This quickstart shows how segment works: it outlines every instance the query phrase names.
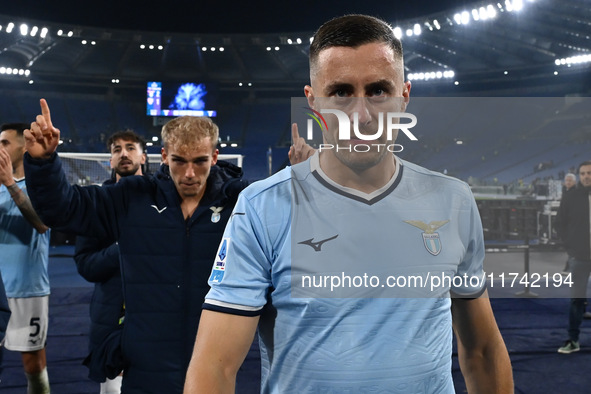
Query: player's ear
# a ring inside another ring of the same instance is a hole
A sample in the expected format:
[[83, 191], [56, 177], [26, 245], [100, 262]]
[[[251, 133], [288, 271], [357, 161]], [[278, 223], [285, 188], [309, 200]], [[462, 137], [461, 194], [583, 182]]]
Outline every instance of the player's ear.
[[409, 81], [408, 81], [404, 83], [404, 85], [402, 95], [404, 99], [402, 111], [405, 111], [410, 99], [411, 82]]
[[308, 104], [310, 108], [314, 108], [314, 104], [315, 98], [314, 94], [313, 89], [310, 85], [306, 85], [304, 89], [304, 92], [308, 102]]
[[218, 149], [215, 149], [212, 155], [212, 162], [211, 164], [212, 166], [216, 164], [218, 159], [219, 151]]
[[161, 149], [162, 163], [168, 165], [169, 165], [168, 161], [168, 157], [167, 152], [165, 147], [162, 147]]

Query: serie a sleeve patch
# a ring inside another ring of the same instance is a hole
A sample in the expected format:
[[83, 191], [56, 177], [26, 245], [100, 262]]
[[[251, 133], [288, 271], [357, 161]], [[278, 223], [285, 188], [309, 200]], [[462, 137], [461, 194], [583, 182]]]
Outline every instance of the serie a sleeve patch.
[[230, 238], [223, 238], [218, 249], [213, 267], [209, 281], [212, 283], [220, 283], [223, 279], [226, 269], [226, 260], [229, 247], [231, 242]]

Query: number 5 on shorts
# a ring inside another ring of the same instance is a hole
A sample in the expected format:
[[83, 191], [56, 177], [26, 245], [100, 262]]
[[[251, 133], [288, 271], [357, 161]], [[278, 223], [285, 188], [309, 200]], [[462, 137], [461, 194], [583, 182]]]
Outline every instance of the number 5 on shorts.
[[39, 317], [32, 317], [30, 321], [30, 326], [35, 327], [33, 332], [29, 334], [30, 337], [34, 337], [38, 335], [40, 332], [40, 330], [41, 328], [39, 323], [40, 319]]

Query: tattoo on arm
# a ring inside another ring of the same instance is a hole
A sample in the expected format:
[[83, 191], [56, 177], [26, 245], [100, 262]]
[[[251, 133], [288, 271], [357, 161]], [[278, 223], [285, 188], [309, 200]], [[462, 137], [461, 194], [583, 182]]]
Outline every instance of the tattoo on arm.
[[49, 229], [41, 220], [35, 211], [28, 196], [20, 189], [16, 183], [7, 187], [7, 188], [13, 200], [19, 209], [23, 216], [39, 233], [45, 233]]

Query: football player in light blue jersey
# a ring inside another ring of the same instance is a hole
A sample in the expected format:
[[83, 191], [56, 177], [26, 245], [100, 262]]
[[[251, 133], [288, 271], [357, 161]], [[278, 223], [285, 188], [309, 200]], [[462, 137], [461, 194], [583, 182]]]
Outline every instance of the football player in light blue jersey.
[[0, 267], [8, 300], [12, 314], [9, 321], [3, 346], [12, 351], [17, 351], [21, 353], [25, 374], [28, 380], [28, 393], [48, 393], [50, 389], [46, 365], [46, 354], [45, 349], [48, 324], [48, 299], [50, 288], [48, 275], [49, 229], [41, 220], [34, 210], [27, 194], [24, 175], [23, 158], [25, 151], [24, 131], [29, 125], [22, 123], [9, 123], [1, 125], [0, 140], [0, 248], [2, 252]]
[[[455, 393], [451, 376], [452, 331], [456, 332], [460, 363], [469, 392], [511, 393], [513, 389], [510, 361], [486, 295], [482, 267], [484, 248], [481, 221], [468, 185], [401, 160], [385, 149], [355, 149], [367, 142], [358, 136], [347, 140], [339, 139], [336, 117], [327, 116], [323, 143], [340, 149], [324, 149], [310, 158], [244, 190], [234, 210], [215, 260], [193, 355], [186, 379], [185, 393], [234, 393], [236, 373], [245, 357], [258, 325], [262, 358], [262, 393], [378, 392], [411, 393]], [[376, 112], [368, 105], [399, 97], [399, 112], [403, 112], [409, 99], [410, 83], [403, 80], [402, 46], [389, 25], [373, 17], [350, 15], [331, 20], [318, 29], [310, 48], [311, 85], [304, 88], [310, 107], [317, 111], [335, 104], [353, 108], [361, 133], [368, 135], [376, 128]], [[388, 143], [384, 135], [377, 142]]]

